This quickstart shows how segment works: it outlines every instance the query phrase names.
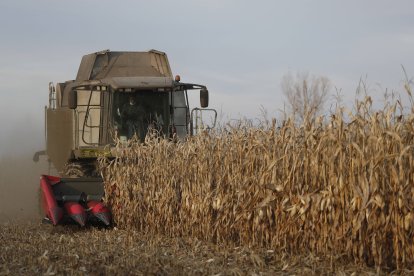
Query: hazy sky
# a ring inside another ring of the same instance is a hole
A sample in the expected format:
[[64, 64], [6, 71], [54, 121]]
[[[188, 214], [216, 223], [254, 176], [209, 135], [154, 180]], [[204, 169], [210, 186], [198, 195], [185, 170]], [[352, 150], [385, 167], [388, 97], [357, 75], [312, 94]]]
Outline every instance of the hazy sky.
[[158, 49], [167, 53], [174, 74], [180, 74], [184, 82], [193, 82], [207, 85], [210, 92], [211, 106], [223, 111], [228, 118], [259, 117], [261, 105], [273, 116], [278, 116], [277, 110], [283, 108], [283, 98], [280, 87], [281, 78], [287, 73], [305, 72], [327, 76], [337, 88], [341, 89], [346, 101], [351, 102], [360, 78], [366, 79], [371, 95], [380, 100], [385, 89], [401, 90], [403, 77], [401, 63], [405, 66], [409, 75], [414, 77], [414, 1], [356, 0], [339, 1], [331, 0], [263, 1], [225, 0], [126, 1], [80, 0], [63, 1], [51, 0], [0, 0], [0, 89], [2, 97], [0, 101], [0, 155], [26, 147], [41, 149], [43, 145], [43, 108], [47, 103], [48, 81], [58, 82], [75, 78], [82, 55], [106, 49], [135, 51]]

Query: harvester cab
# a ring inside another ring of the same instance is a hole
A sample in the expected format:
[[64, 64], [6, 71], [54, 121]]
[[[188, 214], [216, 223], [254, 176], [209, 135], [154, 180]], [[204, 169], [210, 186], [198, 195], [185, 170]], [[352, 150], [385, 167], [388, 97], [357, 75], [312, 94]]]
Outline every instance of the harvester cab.
[[[179, 76], [173, 77], [166, 54], [155, 50], [144, 52], [115, 52], [106, 50], [83, 56], [76, 79], [54, 85], [49, 82], [49, 105], [46, 109], [46, 154], [53, 165], [63, 178], [42, 177], [41, 182], [46, 184], [41, 185], [46, 216], [56, 225], [60, 219], [52, 219], [52, 209], [61, 207], [62, 211], [56, 211], [53, 218], [60, 217], [59, 213], [69, 216], [80, 224], [79, 217], [84, 217], [86, 222], [89, 215], [81, 212], [94, 209], [89, 204], [100, 204], [101, 200], [96, 200], [96, 195], [102, 195], [102, 179], [99, 184], [96, 161], [99, 156], [114, 156], [114, 145], [118, 142], [126, 142], [135, 136], [143, 142], [149, 131], [166, 138], [184, 139], [188, 135], [193, 135], [214, 127], [217, 116], [215, 109], [208, 109], [209, 96], [205, 85], [182, 83]], [[190, 111], [187, 93], [192, 90], [200, 90], [200, 107]], [[210, 117], [211, 126], [206, 126], [202, 118]], [[108, 212], [105, 206], [94, 207]], [[68, 194], [72, 194], [72, 200], [69, 200]], [[83, 213], [75, 218], [73, 214]], [[48, 182], [50, 189], [45, 188]], [[77, 179], [80, 184], [76, 184]]]

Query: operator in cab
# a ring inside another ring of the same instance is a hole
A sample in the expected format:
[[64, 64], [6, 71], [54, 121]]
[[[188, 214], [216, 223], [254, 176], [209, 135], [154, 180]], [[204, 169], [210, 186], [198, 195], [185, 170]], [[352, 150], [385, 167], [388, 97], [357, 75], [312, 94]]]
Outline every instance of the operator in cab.
[[139, 139], [144, 140], [145, 136], [144, 125], [144, 121], [145, 111], [143, 105], [136, 102], [135, 96], [129, 96], [129, 101], [120, 108], [119, 107], [117, 111], [119, 118], [120, 116], [121, 130], [127, 135], [127, 139], [131, 139], [135, 133]]

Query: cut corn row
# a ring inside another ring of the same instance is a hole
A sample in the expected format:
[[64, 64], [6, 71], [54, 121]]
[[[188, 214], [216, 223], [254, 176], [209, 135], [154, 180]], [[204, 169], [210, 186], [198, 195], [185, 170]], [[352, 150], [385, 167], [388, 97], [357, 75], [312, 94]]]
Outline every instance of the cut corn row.
[[119, 155], [114, 161], [100, 160], [105, 183], [107, 203], [111, 206], [115, 221], [121, 227], [139, 229], [146, 232], [162, 233], [172, 236], [192, 236], [220, 243], [260, 246], [296, 253], [311, 252], [325, 256], [342, 254], [360, 263], [382, 267], [412, 267], [414, 260], [413, 232], [414, 228], [414, 163], [413, 158], [414, 114], [403, 117], [396, 117], [395, 107], [381, 112], [371, 113], [362, 108], [354, 114], [347, 115], [348, 123], [344, 122], [342, 111], [338, 111], [327, 123], [305, 123], [299, 127], [290, 121], [285, 122], [278, 128], [275, 120], [269, 126], [255, 127], [227, 127], [218, 133], [207, 133], [176, 143], [148, 136], [144, 144], [131, 142], [128, 146], [118, 145]]

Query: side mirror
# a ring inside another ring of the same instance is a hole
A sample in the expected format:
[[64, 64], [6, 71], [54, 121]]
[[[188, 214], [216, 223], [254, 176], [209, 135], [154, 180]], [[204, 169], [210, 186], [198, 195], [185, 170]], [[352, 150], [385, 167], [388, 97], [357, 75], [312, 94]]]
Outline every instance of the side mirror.
[[200, 91], [200, 105], [203, 109], [204, 108], [208, 107], [209, 101], [209, 97], [208, 90], [206, 88], [202, 88]]
[[70, 109], [76, 109], [77, 107], [77, 91], [75, 90], [73, 90], [69, 92], [69, 99], [68, 104]]

